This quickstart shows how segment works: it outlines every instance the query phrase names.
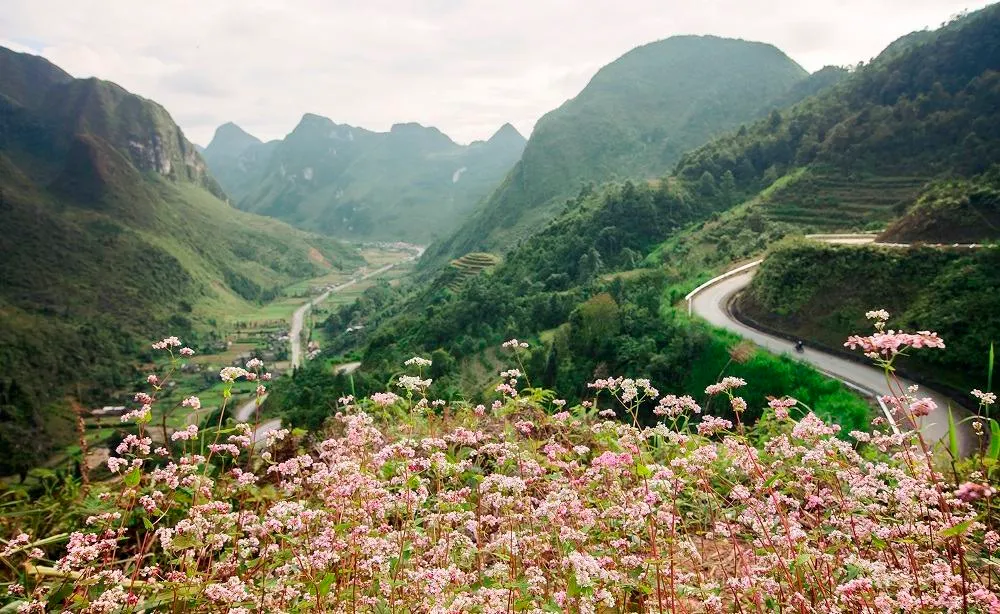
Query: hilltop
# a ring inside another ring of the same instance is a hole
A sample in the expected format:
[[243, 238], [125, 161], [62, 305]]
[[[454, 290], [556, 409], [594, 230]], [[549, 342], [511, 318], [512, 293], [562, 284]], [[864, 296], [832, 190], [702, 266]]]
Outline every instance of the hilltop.
[[644, 179], [661, 177], [687, 151], [770, 110], [770, 104], [808, 76], [807, 72], [775, 47], [766, 44], [707, 36], [677, 36], [636, 48], [599, 70], [578, 95], [539, 119], [520, 160], [489, 199], [457, 233], [429, 249], [428, 262], [444, 256], [455, 257], [470, 251], [504, 251], [555, 215], [567, 197], [575, 196], [586, 183], [598, 184], [617, 179]]

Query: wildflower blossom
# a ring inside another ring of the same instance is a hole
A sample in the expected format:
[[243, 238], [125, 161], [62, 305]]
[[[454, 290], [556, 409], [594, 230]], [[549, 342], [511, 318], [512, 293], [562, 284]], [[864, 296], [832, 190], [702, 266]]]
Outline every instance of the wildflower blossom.
[[698, 433], [705, 436], [709, 436], [724, 430], [729, 430], [733, 426], [732, 422], [726, 419], [714, 416], [706, 415], [697, 426]]
[[995, 393], [989, 392], [983, 392], [978, 389], [972, 389], [971, 394], [979, 400], [982, 405], [987, 406], [994, 404], [996, 400], [996, 396]]
[[936, 348], [943, 349], [945, 346], [944, 342], [936, 333], [928, 331], [920, 331], [916, 333], [897, 332], [891, 329], [884, 332], [877, 332], [869, 336], [851, 335], [843, 345], [853, 350], [860, 348], [865, 354], [889, 358], [908, 348]]
[[259, 369], [263, 367], [263, 361], [258, 358], [254, 357], [246, 362], [246, 370], [255, 370]]
[[160, 350], [168, 349], [172, 347], [180, 347], [182, 344], [179, 339], [175, 336], [171, 336], [163, 339], [161, 341], [153, 343], [152, 346], [153, 349]]
[[120, 421], [124, 423], [129, 421], [144, 422], [150, 421], [152, 408], [149, 404], [141, 406], [141, 407], [127, 412], [120, 417]]
[[221, 369], [220, 374], [220, 379], [224, 382], [232, 382], [241, 377], [245, 378], [250, 374], [245, 368], [229, 366]]
[[199, 397], [195, 396], [191, 396], [184, 399], [181, 403], [182, 406], [187, 407], [193, 410], [197, 410], [201, 408], [201, 403]]
[[428, 367], [432, 365], [432, 361], [431, 360], [416, 356], [404, 361], [404, 365], [409, 366]]
[[375, 404], [381, 407], [387, 407], [395, 403], [400, 400], [399, 396], [391, 392], [380, 392], [372, 395], [370, 398]]
[[415, 376], [401, 375], [398, 379], [397, 386], [405, 389], [409, 391], [417, 391], [425, 389], [431, 385], [432, 381], [431, 379], [422, 379]]
[[663, 416], [676, 417], [687, 411], [700, 415], [701, 408], [692, 397], [685, 395], [679, 397], [671, 394], [663, 397], [658, 402], [657, 407], [653, 409], [653, 414]]
[[178, 430], [171, 434], [171, 439], [174, 441], [184, 441], [196, 438], [199, 430], [196, 425], [190, 424], [183, 430]]
[[768, 406], [774, 411], [775, 417], [781, 420], [786, 420], [789, 416], [789, 409], [793, 407], [797, 404], [797, 400], [791, 397], [779, 398], [771, 398], [769, 401]]
[[196, 351], [189, 347], [183, 347], [179, 350], [179, 354], [182, 356], [189, 357], [194, 355]]
[[516, 339], [512, 339], [503, 343], [502, 346], [503, 348], [512, 349], [526, 349], [530, 346], [525, 342], [521, 342]]
[[746, 381], [741, 378], [729, 376], [724, 378], [721, 382], [707, 386], [705, 392], [705, 394], [714, 395], [726, 392], [746, 385]]

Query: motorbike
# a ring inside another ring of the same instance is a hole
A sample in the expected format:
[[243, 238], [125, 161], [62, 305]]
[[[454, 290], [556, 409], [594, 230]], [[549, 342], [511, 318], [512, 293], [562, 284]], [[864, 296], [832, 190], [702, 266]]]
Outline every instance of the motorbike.
[[800, 340], [798, 340], [795, 344], [795, 351], [798, 353], [804, 353], [804, 342]]

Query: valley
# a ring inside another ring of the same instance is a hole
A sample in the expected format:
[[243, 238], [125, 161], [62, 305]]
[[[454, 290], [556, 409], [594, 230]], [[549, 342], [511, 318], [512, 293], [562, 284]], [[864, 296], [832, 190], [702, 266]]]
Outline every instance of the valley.
[[[265, 76], [282, 58], [265, 35], [253, 41], [274, 58], [244, 52], [220, 74], [207, 69], [229, 26], [203, 41], [204, 68], [148, 45], [129, 87], [55, 66], [59, 47], [0, 51], [0, 612], [510, 612], [999, 611], [1000, 427], [994, 382], [1000, 318], [1000, 3], [880, 41], [880, 51], [844, 66], [817, 62], [862, 48], [819, 19], [813, 56], [792, 40], [802, 27], [770, 17], [789, 48], [756, 41], [751, 22], [733, 38], [674, 30], [622, 44], [614, 30], [588, 33], [588, 51], [533, 52], [532, 18], [511, 26], [496, 16], [473, 46], [443, 15], [468, 8], [401, 8], [350, 22], [350, 54], [295, 57], [302, 84]], [[346, 9], [316, 5], [310, 15], [289, 15], [276, 4], [259, 25], [290, 36], [282, 44], [343, 44], [331, 25]], [[95, 46], [67, 63], [129, 73]], [[260, 6], [233, 7], [234, 25], [251, 35]], [[194, 31], [218, 18], [207, 10], [185, 24]], [[559, 31], [569, 37], [576, 22], [560, 13]], [[482, 58], [503, 51], [503, 68]], [[461, 42], [462, 54], [435, 55]]]

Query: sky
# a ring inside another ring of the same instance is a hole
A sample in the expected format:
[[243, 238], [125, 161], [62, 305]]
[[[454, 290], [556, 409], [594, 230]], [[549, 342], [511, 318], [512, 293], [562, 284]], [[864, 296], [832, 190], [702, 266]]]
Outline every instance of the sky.
[[913, 30], [936, 27], [964, 9], [974, 10], [990, 3], [980, 0], [157, 0], [2, 0], [0, 46], [42, 55], [76, 77], [98, 76], [164, 105], [191, 141], [207, 146], [217, 126], [231, 120], [263, 140], [284, 137], [307, 111], [371, 130], [387, 130], [393, 123], [413, 121], [437, 127], [460, 143], [487, 138], [507, 121], [527, 136], [538, 118], [578, 93], [598, 69], [634, 47], [677, 34], [710, 34], [772, 43], [808, 70], [869, 60], [893, 40]]

